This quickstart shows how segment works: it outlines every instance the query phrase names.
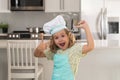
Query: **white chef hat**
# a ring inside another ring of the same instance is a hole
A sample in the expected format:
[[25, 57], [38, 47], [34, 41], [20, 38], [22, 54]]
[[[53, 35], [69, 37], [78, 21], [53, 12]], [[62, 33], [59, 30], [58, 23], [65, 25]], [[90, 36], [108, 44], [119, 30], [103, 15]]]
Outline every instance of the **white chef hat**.
[[63, 17], [64, 16], [59, 15], [50, 21], [44, 24], [43, 29], [45, 33], [53, 34], [60, 31], [61, 30], [65, 29], [66, 27], [67, 29], [66, 24], [66, 23]]

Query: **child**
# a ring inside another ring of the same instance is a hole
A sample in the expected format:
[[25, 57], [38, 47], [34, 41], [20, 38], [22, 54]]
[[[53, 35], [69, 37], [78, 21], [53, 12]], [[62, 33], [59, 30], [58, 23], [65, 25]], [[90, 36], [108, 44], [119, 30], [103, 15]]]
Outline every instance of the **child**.
[[70, 32], [66, 26], [65, 26], [66, 24], [63, 17], [60, 15], [57, 16], [57, 17], [45, 24], [44, 23], [43, 30], [47, 33], [53, 34], [52, 35], [52, 36], [49, 43], [44, 43], [43, 36], [43, 34], [41, 34], [41, 36], [42, 40], [40, 44], [36, 49], [34, 53], [35, 56], [38, 57], [46, 57], [50, 60], [52, 60], [54, 61], [54, 65], [52, 77], [52, 80], [75, 80], [75, 75], [77, 71], [80, 60], [83, 56], [85, 54], [86, 54], [94, 48], [94, 43], [93, 38], [89, 29], [88, 24], [84, 21], [80, 21], [76, 27], [79, 28], [83, 28], [85, 30], [87, 39], [87, 44], [83, 46], [81, 44], [75, 43], [75, 39], [74, 35]]

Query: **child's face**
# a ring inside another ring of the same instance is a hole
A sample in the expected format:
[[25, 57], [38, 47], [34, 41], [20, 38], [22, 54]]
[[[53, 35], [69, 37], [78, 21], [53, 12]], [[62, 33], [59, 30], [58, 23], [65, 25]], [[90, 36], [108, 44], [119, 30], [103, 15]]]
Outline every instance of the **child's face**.
[[63, 50], [67, 49], [69, 44], [69, 40], [68, 36], [65, 31], [66, 30], [62, 30], [58, 32], [53, 35], [55, 44], [61, 49]]

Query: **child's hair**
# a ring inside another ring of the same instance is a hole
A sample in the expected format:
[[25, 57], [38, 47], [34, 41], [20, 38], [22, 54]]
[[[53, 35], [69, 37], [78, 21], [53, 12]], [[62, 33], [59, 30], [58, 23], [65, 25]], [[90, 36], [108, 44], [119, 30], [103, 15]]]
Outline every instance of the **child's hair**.
[[[68, 48], [69, 48], [74, 45], [75, 41], [75, 37], [68, 29], [64, 29], [64, 30], [67, 35], [69, 39], [69, 43]], [[50, 40], [50, 43], [49, 48], [50, 46], [50, 51], [54, 53], [59, 49], [57, 45], [55, 44], [53, 34]]]

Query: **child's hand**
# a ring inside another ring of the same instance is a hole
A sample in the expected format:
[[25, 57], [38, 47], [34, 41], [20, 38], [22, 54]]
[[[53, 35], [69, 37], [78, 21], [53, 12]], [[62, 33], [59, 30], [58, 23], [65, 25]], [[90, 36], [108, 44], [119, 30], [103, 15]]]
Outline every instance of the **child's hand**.
[[46, 44], [44, 42], [44, 38], [43, 40], [44, 34], [42, 33], [40, 33], [40, 37], [41, 41], [40, 43], [35, 50], [34, 55], [34, 56], [39, 57], [44, 57], [45, 55], [44, 56], [44, 51], [46, 48]]
[[88, 26], [87, 22], [83, 20], [77, 23], [79, 24], [75, 27], [80, 28], [86, 29]]
[[42, 49], [45, 49], [44, 37], [44, 33], [40, 33], [40, 36], [41, 42], [39, 47]]
[[44, 38], [44, 34], [42, 33], [40, 33], [40, 38], [42, 42], [44, 41], [43, 38]]

